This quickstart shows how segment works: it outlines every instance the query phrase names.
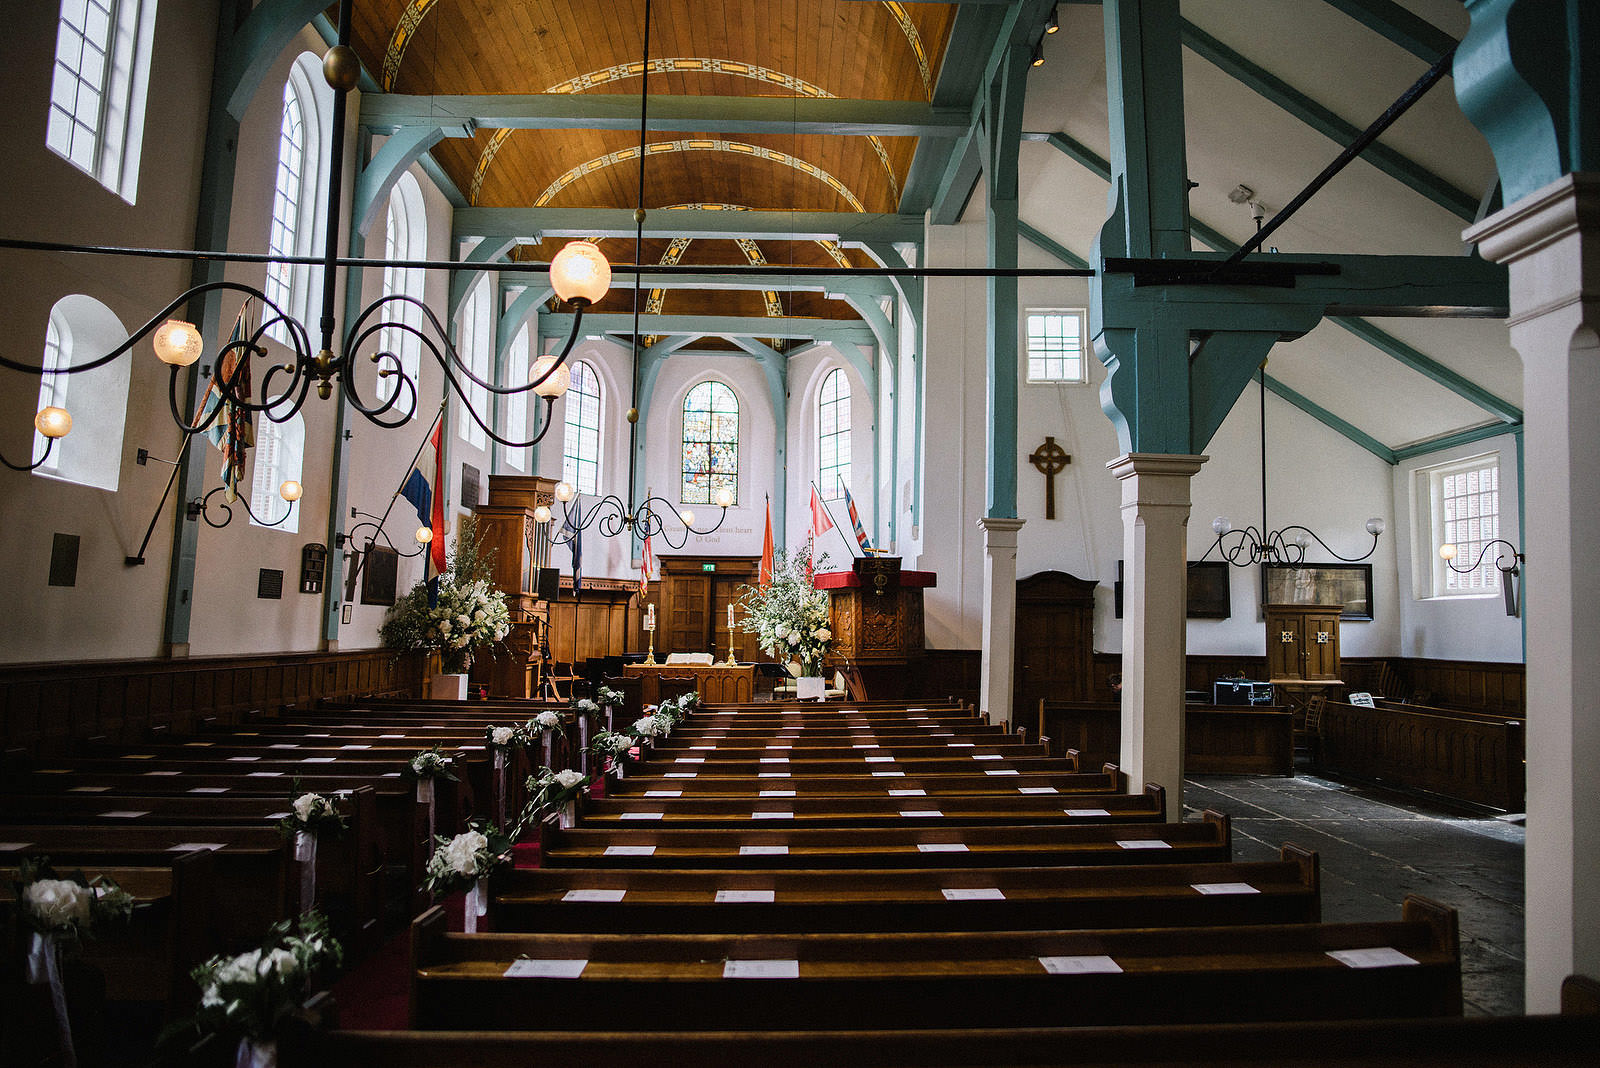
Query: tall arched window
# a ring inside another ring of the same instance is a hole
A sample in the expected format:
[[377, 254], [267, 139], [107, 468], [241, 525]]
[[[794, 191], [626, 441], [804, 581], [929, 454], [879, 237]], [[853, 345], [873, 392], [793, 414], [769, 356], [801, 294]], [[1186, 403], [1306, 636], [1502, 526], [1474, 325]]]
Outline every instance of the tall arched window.
[[[457, 350], [468, 369], [481, 380], [490, 380], [490, 315], [489, 280], [486, 276], [474, 286], [458, 312], [457, 335]], [[483, 427], [463, 407], [468, 406], [486, 420], [493, 416], [489, 404], [490, 394], [486, 388], [463, 376], [461, 382], [464, 393], [465, 406], [458, 403], [459, 434], [462, 440], [479, 450], [487, 448], [488, 438]]]
[[[302, 216], [308, 193], [306, 158], [307, 113], [297, 80], [292, 76], [285, 81], [274, 197], [268, 243], [268, 254], [280, 256], [295, 255], [299, 248]], [[289, 314], [296, 314], [294, 296], [296, 271], [292, 265], [280, 262], [268, 263], [264, 291], [267, 298]], [[287, 344], [290, 336], [285, 325], [279, 320], [268, 325], [267, 335]]]
[[150, 60], [156, 0], [62, 0], [46, 130], [47, 146], [130, 203], [135, 201]]
[[720, 489], [727, 488], [738, 499], [739, 406], [733, 391], [720, 381], [705, 381], [693, 387], [685, 399], [683, 413], [682, 483], [681, 502], [688, 504], [710, 504]]
[[[420, 190], [415, 179], [409, 173], [401, 176], [391, 192], [387, 208], [385, 238], [385, 258], [390, 261], [426, 258], [426, 218]], [[380, 333], [380, 348], [399, 357], [402, 368], [414, 384], [418, 383], [421, 343], [415, 334], [391, 325]], [[400, 296], [421, 300], [424, 295], [424, 275], [420, 268], [398, 268], [391, 264], [384, 267], [383, 292], [385, 296]], [[386, 304], [387, 319], [420, 330], [423, 318], [421, 307], [402, 301]], [[386, 402], [399, 386], [393, 377], [378, 378], [377, 398]], [[417, 404], [413, 416], [423, 407]]]
[[563, 479], [585, 494], [598, 494], [598, 469], [600, 461], [600, 430], [602, 411], [602, 396], [599, 378], [592, 366], [585, 362], [580, 361], [572, 363], [570, 385], [565, 397], [565, 434], [563, 458]]
[[[504, 371], [500, 381], [510, 384], [526, 383], [529, 379], [530, 331], [525, 323], [516, 333], [506, 351], [504, 359]], [[528, 393], [513, 393], [502, 396], [501, 403], [503, 414], [502, 435], [514, 441], [523, 441], [530, 437], [528, 415]], [[525, 470], [528, 447], [503, 447], [502, 452], [504, 466], [519, 472]]]
[[841, 498], [850, 486], [851, 474], [851, 396], [849, 384], [842, 369], [835, 368], [825, 377], [819, 394], [818, 413], [818, 484], [825, 499], [834, 500]]
[[[41, 375], [38, 406], [54, 405], [67, 409], [73, 420], [71, 433], [57, 441], [46, 463], [34, 470], [37, 475], [115, 492], [119, 485], [131, 366], [130, 360], [117, 360], [91, 371], [69, 375]], [[48, 367], [71, 367], [76, 352], [81, 363], [116, 348], [127, 336], [121, 322], [109, 308], [92, 297], [76, 293], [60, 299], [50, 310], [41, 365]], [[44, 440], [36, 431], [33, 458], [42, 456]]]
[[[304, 419], [297, 413], [281, 424], [258, 415], [253, 456], [254, 468], [250, 491], [251, 522], [257, 525], [271, 524], [289, 511], [289, 506], [280, 495], [280, 488], [286, 480], [302, 481], [304, 438]], [[297, 503], [285, 521], [270, 528], [297, 534], [301, 507]]]

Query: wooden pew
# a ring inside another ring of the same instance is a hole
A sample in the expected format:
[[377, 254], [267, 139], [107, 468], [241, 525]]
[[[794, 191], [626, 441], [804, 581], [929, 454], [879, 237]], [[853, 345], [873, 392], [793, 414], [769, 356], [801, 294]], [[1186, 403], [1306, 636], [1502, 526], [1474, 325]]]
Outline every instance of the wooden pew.
[[1367, 708], [1329, 700], [1322, 715], [1318, 767], [1331, 772], [1429, 792], [1449, 798], [1513, 812], [1523, 811], [1525, 788], [1525, 732], [1523, 720], [1480, 713], [1466, 713], [1383, 702], [1383, 707]]
[[619, 867], [663, 868], [728, 867], [733, 864], [756, 868], [809, 868], [1061, 866], [1228, 861], [1231, 857], [1231, 823], [1225, 815], [1208, 811], [1201, 822], [993, 826], [989, 827], [946, 826], [935, 817], [905, 817], [896, 825], [848, 828], [769, 828], [770, 820], [751, 821], [732, 828], [688, 829], [638, 820], [638, 826], [599, 829], [585, 826], [563, 831], [544, 823], [541, 860], [545, 867], [592, 867], [599, 863]]
[[[669, 1031], [916, 1027], [1005, 1027], [1035, 1024], [1133, 1024], [1445, 1016], [1461, 1013], [1459, 950], [1455, 911], [1415, 896], [1406, 898], [1400, 922], [1027, 932], [805, 933], [777, 935], [445, 934], [443, 909], [431, 909], [412, 925], [413, 1027], [450, 1028], [470, 1019], [475, 1027], [510, 1030], [596, 1030], [614, 1025], [621, 1010], [634, 1028]], [[520, 957], [538, 961], [586, 961], [579, 978], [505, 978], [507, 969]], [[1329, 953], [1377, 949], [1409, 958], [1406, 966], [1351, 967]], [[1112, 958], [1116, 972], [1081, 972], [1082, 958]], [[737, 975], [764, 967], [760, 962], [777, 962], [762, 981]]]
[[[673, 827], [721, 827], [746, 825], [761, 812], [777, 810], [787, 813], [785, 825], [800, 827], [880, 826], [898, 821], [912, 803], [936, 804], [944, 825], [988, 825], [1100, 822], [1146, 822], [1165, 819], [1153, 793], [1143, 795], [1084, 793], [1051, 789], [1049, 794], [1026, 794], [1011, 786], [1007, 793], [959, 794], [940, 789], [904, 788], [897, 779], [880, 781], [895, 784], [872, 795], [860, 792], [839, 796], [817, 795], [801, 796], [797, 789], [765, 789], [746, 796], [679, 794], [683, 780], [663, 780], [661, 787], [581, 802], [578, 811], [583, 827], [631, 826], [639, 814], [663, 810]], [[780, 780], [758, 780], [763, 788], [771, 787]]]
[[[508, 870], [493, 879], [491, 921], [494, 931], [697, 933], [833, 931], [1030, 930], [1314, 922], [1321, 918], [1317, 855], [1287, 844], [1275, 862], [1043, 868], [815, 869], [760, 871], [738, 868], [704, 870], [581, 868]], [[770, 892], [771, 901], [719, 902], [721, 891]], [[967, 899], [962, 890], [998, 891], [1004, 898]]]
[[[1185, 710], [1186, 731], [1185, 770], [1201, 774], [1293, 775], [1293, 714], [1285, 707], [1188, 706]], [[1046, 701], [1041, 699], [1036, 720], [1039, 732], [1050, 739], [1053, 753], [1076, 747], [1088, 761], [1119, 759], [1120, 749], [1120, 706], [1111, 703]]]

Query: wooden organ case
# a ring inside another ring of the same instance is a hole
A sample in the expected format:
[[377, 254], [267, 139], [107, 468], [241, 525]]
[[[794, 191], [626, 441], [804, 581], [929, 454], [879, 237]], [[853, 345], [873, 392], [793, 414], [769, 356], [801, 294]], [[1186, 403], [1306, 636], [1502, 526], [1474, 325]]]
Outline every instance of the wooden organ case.
[[506, 597], [512, 625], [502, 650], [476, 659], [471, 670], [472, 686], [486, 686], [492, 695], [525, 698], [539, 696], [543, 658], [541, 654], [542, 639], [549, 622], [549, 603], [539, 598], [540, 569], [550, 566], [550, 525], [535, 522], [534, 511], [540, 504], [553, 509], [555, 480], [531, 476], [490, 475], [488, 501], [474, 509], [481, 549], [493, 552], [493, 583]]

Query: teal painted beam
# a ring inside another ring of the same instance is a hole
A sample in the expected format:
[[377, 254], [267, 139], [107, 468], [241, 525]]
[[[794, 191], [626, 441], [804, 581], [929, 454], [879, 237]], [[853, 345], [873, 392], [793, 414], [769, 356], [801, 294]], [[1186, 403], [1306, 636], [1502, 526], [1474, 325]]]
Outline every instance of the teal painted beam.
[[1514, 434], [1520, 443], [1523, 428], [1521, 423], [1500, 423], [1486, 425], [1443, 435], [1393, 450], [1397, 463], [1433, 454], [1464, 445], [1508, 434]]
[[[1018, 283], [1015, 277], [990, 276], [986, 281], [987, 294], [986, 353], [986, 519], [1017, 517], [1019, 381]], [[1018, 263], [1019, 221], [1019, 155], [1022, 113], [1031, 53], [1031, 45], [1014, 43], [1008, 46], [988, 90], [984, 113], [983, 164], [986, 181], [987, 264], [990, 268], [1013, 269]]]
[[[485, 238], [461, 260], [466, 263], [487, 265], [504, 258], [516, 244], [515, 240], [503, 238]], [[454, 321], [462, 303], [486, 271], [456, 271], [451, 275], [448, 320]]]
[[[1341, 146], [1352, 143], [1362, 130], [1190, 22], [1184, 19], [1182, 31], [1184, 45], [1258, 94]], [[1381, 171], [1469, 223], [1475, 219], [1479, 198], [1454, 186], [1418, 163], [1382, 143], [1375, 143], [1361, 157]]]
[[[335, 415], [327, 490], [326, 557], [323, 592], [322, 638], [327, 648], [337, 648], [342, 620], [345, 568], [353, 545], [339, 546], [339, 535], [343, 533], [350, 504], [351, 452], [350, 429], [355, 421], [355, 410], [343, 393], [335, 394]], [[362, 268], [352, 268], [347, 272], [344, 298], [343, 321], [351, 324], [360, 313], [362, 304]], [[356, 228], [357, 216], [351, 214], [346, 255], [365, 256], [365, 236]], [[415, 402], [419, 413], [430, 408], [419, 396]], [[358, 131], [358, 138], [364, 149], [371, 136]], [[377, 512], [382, 510], [369, 505], [366, 510]], [[377, 399], [370, 394], [366, 397], [369, 403]]]
[[[797, 317], [676, 315], [663, 314], [639, 316], [639, 334], [647, 336], [704, 336], [770, 338], [802, 338], [822, 340], [840, 340], [873, 345], [877, 340], [871, 328], [860, 321]], [[627, 313], [585, 314], [582, 325], [585, 334], [633, 334], [635, 317]], [[565, 338], [571, 330], [573, 317], [569, 312], [540, 316], [542, 336]]]
[[1067, 266], [1079, 268], [1089, 267], [1088, 261], [1065, 247], [1024, 221], [1019, 220], [1017, 225], [1020, 235], [1034, 245]]
[[1454, 38], [1392, 0], [1324, 0], [1329, 4], [1423, 61], [1431, 66], [1457, 44]]
[[1271, 348], [1279, 339], [1278, 332], [1270, 330], [1227, 330], [1201, 336], [1197, 347], [1190, 357], [1189, 438], [1187, 452], [1191, 455], [1202, 454], [1250, 381], [1264, 362]]
[[929, 221], [936, 225], [952, 225], [961, 219], [982, 175], [981, 130], [975, 129], [953, 146], [929, 209]]
[[1123, 207], [1118, 244], [1128, 257], [1181, 256], [1190, 250], [1188, 207], [1189, 194], [1182, 76], [1176, 2], [1131, 2], [1108, 5], [1105, 16], [1112, 184]]
[[[660, 132], [763, 134], [825, 134], [831, 136], [957, 136], [965, 131], [969, 119], [965, 107], [939, 107], [915, 101], [776, 96], [651, 96], [647, 129]], [[363, 98], [361, 124], [380, 133], [412, 126], [442, 126], [470, 129], [617, 130], [638, 132], [642, 98], [635, 94], [565, 93], [557, 94], [486, 94], [421, 96], [385, 94]]]
[[253, 97], [272, 65], [297, 34], [328, 6], [325, 0], [262, 0], [249, 13], [233, 35], [223, 65], [224, 74], [217, 84], [218, 94], [211, 99], [225, 101], [226, 110], [237, 120], [242, 120]]
[[1366, 341], [1398, 361], [1493, 415], [1504, 423], [1521, 424], [1523, 417], [1522, 409], [1500, 398], [1486, 389], [1362, 319], [1335, 315], [1332, 322]]
[[769, 349], [759, 357], [774, 418], [774, 467], [772, 488], [776, 501], [772, 511], [774, 549], [781, 549], [785, 547], [788, 460], [787, 462], [787, 443], [789, 418], [788, 361], [780, 354]]
[[[639, 416], [635, 425], [630, 502], [636, 504], [644, 500], [646, 462], [647, 458], [649, 415], [656, 392], [656, 383], [663, 364], [670, 355], [697, 340], [697, 336], [668, 337], [639, 353], [638, 368], [638, 391], [634, 400]], [[639, 561], [642, 541], [636, 529], [632, 535], [634, 560]]]
[[[645, 238], [727, 239], [744, 237], [759, 240], [835, 240], [852, 248], [868, 242], [920, 242], [923, 236], [921, 220], [889, 214], [841, 212], [809, 212], [660, 209], [648, 214], [644, 231]], [[454, 212], [453, 235], [457, 240], [476, 237], [512, 239], [531, 242], [547, 238], [634, 237], [636, 225], [631, 209], [501, 208], [468, 208]]]
[[1265, 376], [1265, 384], [1267, 389], [1391, 466], [1398, 462], [1396, 452], [1357, 427], [1312, 401], [1273, 377]]
[[894, 297], [898, 293], [889, 277], [856, 278], [821, 274], [813, 276], [788, 277], [737, 266], [731, 274], [714, 271], [661, 274], [645, 269], [636, 280], [631, 269], [613, 271], [611, 290], [654, 289], [685, 290], [815, 292], [836, 299], [844, 299], [845, 294], [876, 299]]
[[505, 306], [495, 333], [497, 367], [517, 333], [530, 316], [535, 314], [544, 301], [554, 295], [554, 291], [548, 287], [529, 285], [508, 302], [500, 301], [496, 306]]
[[417, 127], [400, 131], [388, 138], [358, 175], [352, 199], [353, 232], [365, 237], [387, 207], [389, 196], [395, 184], [412, 165], [445, 137], [444, 129]]

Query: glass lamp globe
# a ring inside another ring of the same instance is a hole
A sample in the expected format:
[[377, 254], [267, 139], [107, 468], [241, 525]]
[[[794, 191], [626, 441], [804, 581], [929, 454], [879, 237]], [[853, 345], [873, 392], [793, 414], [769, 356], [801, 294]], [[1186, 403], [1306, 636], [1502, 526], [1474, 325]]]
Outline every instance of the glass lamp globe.
[[202, 342], [200, 333], [194, 325], [181, 320], [168, 319], [158, 327], [152, 337], [152, 344], [157, 357], [169, 365], [188, 366], [196, 362], [202, 353]]
[[[539, 383], [533, 387], [533, 391], [540, 396], [554, 398], [563, 395], [570, 386], [571, 373], [568, 365], [564, 363], [557, 366], [558, 356], [548, 353], [536, 359], [530, 372], [529, 381]], [[540, 378], [548, 374], [541, 383]]]
[[1302, 531], [1297, 534], [1294, 540], [1295, 545], [1303, 550], [1309, 548], [1311, 543], [1311, 536], [1306, 532]]
[[303, 486], [299, 481], [290, 479], [282, 483], [280, 487], [280, 495], [284, 500], [292, 503], [299, 500], [303, 494]]
[[1368, 520], [1365, 526], [1367, 532], [1376, 536], [1380, 535], [1385, 531], [1386, 527], [1385, 521], [1379, 517], [1373, 517]]
[[564, 481], [557, 483], [554, 491], [557, 499], [563, 503], [567, 503], [572, 501], [576, 495], [576, 490], [572, 484]]
[[536, 523], [545, 524], [550, 522], [552, 518], [552, 513], [550, 508], [545, 505], [539, 505], [534, 510], [534, 516]]
[[63, 408], [56, 406], [46, 406], [37, 413], [34, 424], [38, 432], [45, 437], [54, 439], [64, 437], [71, 429], [73, 421], [71, 415]]
[[580, 240], [570, 242], [552, 259], [550, 267], [550, 281], [561, 301], [580, 301], [587, 304], [596, 303], [605, 296], [610, 287], [611, 268], [604, 255], [594, 243]]
[[694, 511], [687, 509], [679, 511], [679, 518], [685, 527], [692, 527], [694, 522], [695, 516]]
[[426, 545], [433, 540], [433, 532], [430, 526], [419, 526], [414, 535], [415, 540], [420, 544]]
[[725, 487], [718, 490], [715, 498], [715, 502], [720, 508], [725, 509], [731, 506], [734, 501], [734, 495], [731, 489]]
[[1232, 528], [1230, 520], [1225, 516], [1219, 516], [1213, 519], [1211, 526], [1213, 531], [1216, 535], [1220, 536], [1229, 532]]
[[1457, 545], [1450, 543], [1445, 543], [1440, 546], [1438, 550], [1438, 554], [1440, 558], [1446, 561], [1453, 561], [1456, 557], [1458, 552]]

